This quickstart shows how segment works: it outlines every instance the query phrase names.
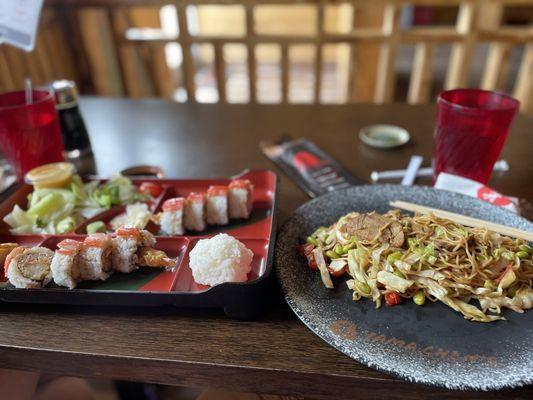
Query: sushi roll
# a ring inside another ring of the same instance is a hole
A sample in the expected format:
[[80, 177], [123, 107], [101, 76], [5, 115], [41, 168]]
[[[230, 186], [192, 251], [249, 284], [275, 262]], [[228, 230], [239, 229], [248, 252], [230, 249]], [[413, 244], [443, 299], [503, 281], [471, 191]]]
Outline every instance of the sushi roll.
[[176, 261], [168, 256], [165, 252], [161, 250], [157, 250], [151, 247], [141, 247], [138, 253], [138, 265], [143, 267], [160, 268], [164, 268], [168, 270], [173, 270], [176, 266]]
[[184, 213], [184, 221], [185, 229], [191, 231], [201, 231], [205, 230], [206, 226], [205, 219], [205, 212], [206, 202], [205, 193], [196, 193], [192, 192], [194, 193], [190, 193], [185, 202]]
[[48, 284], [52, 279], [51, 264], [54, 253], [52, 250], [42, 247], [29, 248], [21, 247], [16, 247], [7, 255], [4, 267], [6, 277], [11, 284], [17, 288], [40, 288]]
[[80, 271], [82, 280], [103, 280], [107, 279], [112, 271], [111, 257], [112, 247], [112, 240], [110, 236], [104, 233], [95, 233], [86, 237], [83, 243], [83, 247], [80, 252], [79, 261]]
[[138, 268], [137, 262], [138, 260], [138, 252], [143, 246], [152, 247], [155, 243], [155, 238], [151, 233], [145, 230], [140, 230], [136, 228], [121, 228], [116, 230], [116, 236], [113, 240], [113, 246], [111, 256], [113, 269], [124, 273], [128, 273]]
[[66, 239], [57, 244], [58, 249], [55, 252], [50, 266], [54, 282], [59, 286], [63, 286], [72, 289], [76, 287], [77, 283], [81, 281], [81, 277], [79, 261], [79, 254], [84, 243], [70, 239]]
[[228, 186], [210, 186], [207, 192], [206, 205], [206, 220], [208, 224], [213, 225], [224, 225], [228, 224]]
[[184, 213], [184, 207], [185, 199], [181, 197], [166, 200], [162, 206], [162, 213], [159, 214], [159, 223], [161, 230], [164, 234], [173, 236], [176, 235], [183, 235], [184, 231], [183, 217]]
[[233, 219], [247, 219], [251, 213], [252, 207], [252, 199], [253, 187], [249, 180], [244, 179], [232, 180], [228, 186], [229, 190], [228, 194], [229, 208], [229, 217]]

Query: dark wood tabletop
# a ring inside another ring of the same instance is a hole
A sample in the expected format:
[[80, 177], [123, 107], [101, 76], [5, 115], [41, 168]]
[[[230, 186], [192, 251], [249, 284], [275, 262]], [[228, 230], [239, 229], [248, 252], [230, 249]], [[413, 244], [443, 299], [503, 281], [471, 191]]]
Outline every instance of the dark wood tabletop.
[[[14, 305], [0, 304], [0, 367], [38, 370], [78, 376], [130, 380], [176, 385], [231, 388], [236, 390], [332, 399], [353, 398], [410, 399], [418, 398], [533, 398], [533, 388], [473, 394], [433, 388], [406, 382], [363, 366], [329, 346], [311, 332], [292, 314], [275, 285], [266, 312], [254, 321], [238, 321], [227, 318], [221, 311]], [[169, 177], [223, 177], [235, 174], [246, 168], [272, 168], [280, 174], [279, 222], [283, 222], [295, 208], [307, 200], [306, 195], [264, 157], [259, 148], [262, 139], [276, 139], [285, 134], [309, 137], [358, 177], [369, 182], [370, 171], [404, 168], [412, 154], [421, 154], [428, 166], [432, 150], [434, 107], [428, 106], [387, 105], [299, 106], [255, 105], [182, 105], [153, 100], [139, 101], [83, 98], [82, 111], [89, 129], [100, 175], [105, 177], [131, 165], [150, 164], [161, 166]], [[514, 123], [502, 155], [511, 165], [510, 171], [494, 176], [490, 185], [506, 194], [533, 200], [533, 177], [531, 119], [520, 115]], [[357, 133], [361, 127], [376, 123], [392, 123], [406, 128], [413, 137], [409, 144], [397, 150], [380, 150], [369, 148], [358, 140]]]

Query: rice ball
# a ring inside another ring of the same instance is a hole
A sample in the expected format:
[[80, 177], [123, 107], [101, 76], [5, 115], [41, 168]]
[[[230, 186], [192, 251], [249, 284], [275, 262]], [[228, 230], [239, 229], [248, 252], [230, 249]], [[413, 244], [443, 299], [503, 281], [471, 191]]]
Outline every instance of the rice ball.
[[199, 284], [212, 286], [226, 282], [242, 282], [247, 280], [247, 276], [251, 269], [251, 265], [253, 254], [245, 245], [233, 237], [226, 234], [221, 233], [209, 239], [200, 239], [190, 253], [190, 260], [189, 265], [192, 271], [194, 280]]

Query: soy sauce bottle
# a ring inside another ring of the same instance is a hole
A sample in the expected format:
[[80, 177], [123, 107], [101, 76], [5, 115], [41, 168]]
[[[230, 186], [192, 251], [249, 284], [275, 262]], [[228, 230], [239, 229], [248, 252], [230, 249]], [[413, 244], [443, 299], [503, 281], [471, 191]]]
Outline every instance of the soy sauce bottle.
[[78, 94], [76, 85], [74, 81], [65, 80], [52, 81], [51, 86], [55, 94], [56, 108], [60, 122], [63, 137], [65, 152], [65, 159], [72, 163], [76, 166], [78, 173], [82, 175], [91, 174], [95, 174], [95, 162], [90, 140], [82, 117], [78, 105]]

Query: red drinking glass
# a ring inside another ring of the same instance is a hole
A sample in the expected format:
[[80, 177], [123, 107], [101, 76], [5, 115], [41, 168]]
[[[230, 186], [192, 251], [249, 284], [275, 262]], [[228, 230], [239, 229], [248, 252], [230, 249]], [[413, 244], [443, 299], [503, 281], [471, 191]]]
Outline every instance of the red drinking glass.
[[44, 90], [33, 90], [33, 103], [27, 104], [24, 90], [0, 94], [0, 149], [4, 156], [13, 168], [21, 182], [26, 172], [36, 167], [47, 163], [63, 161], [63, 144], [53, 94]]
[[437, 115], [435, 133], [435, 142], [433, 159], [434, 179], [442, 172], [463, 176], [485, 184], [488, 182], [490, 175], [508, 134], [510, 125], [519, 107], [519, 101], [507, 95], [478, 89], [456, 89], [440, 93], [437, 104]]

